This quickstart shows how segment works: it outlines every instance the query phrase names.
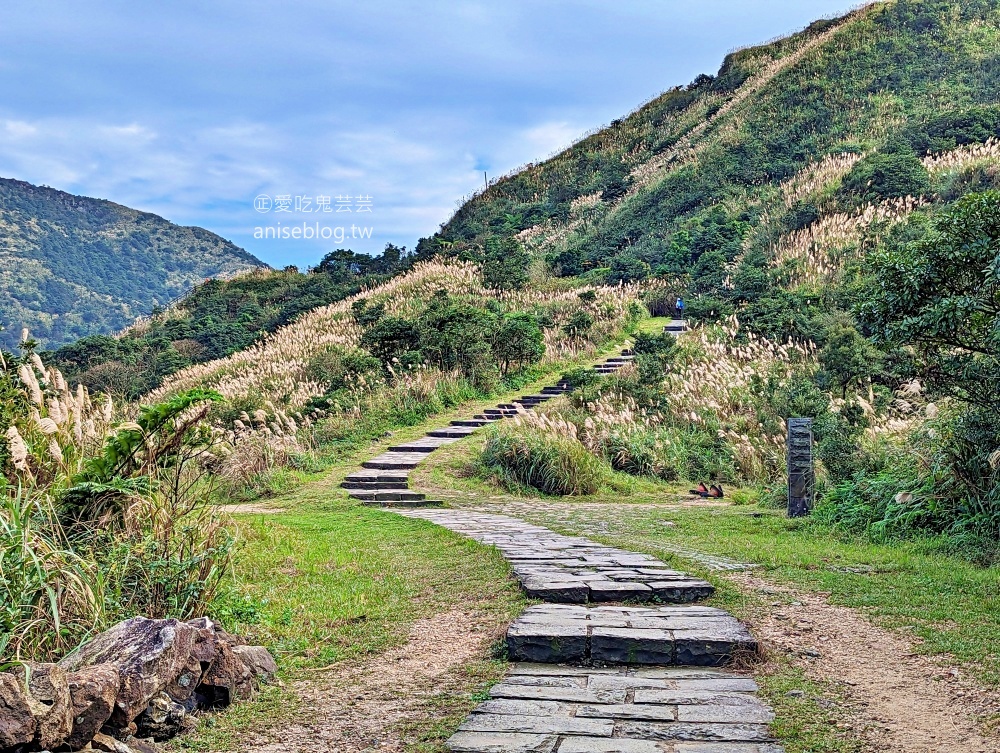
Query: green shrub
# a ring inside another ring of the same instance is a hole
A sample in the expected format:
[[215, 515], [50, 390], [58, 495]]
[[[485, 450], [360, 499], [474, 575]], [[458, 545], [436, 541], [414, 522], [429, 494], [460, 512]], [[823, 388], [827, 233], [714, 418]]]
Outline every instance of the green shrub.
[[491, 428], [478, 462], [482, 471], [494, 477], [509, 490], [517, 490], [527, 488], [554, 495], [571, 495], [594, 494], [610, 479], [610, 468], [586, 449], [575, 437], [562, 435], [539, 427], [505, 423]]
[[908, 196], [921, 196], [930, 190], [929, 175], [914, 151], [904, 143], [897, 141], [889, 144], [884, 150], [865, 157], [855, 164], [843, 181], [840, 190], [843, 195], [853, 195], [862, 201], [875, 202], [885, 199]]

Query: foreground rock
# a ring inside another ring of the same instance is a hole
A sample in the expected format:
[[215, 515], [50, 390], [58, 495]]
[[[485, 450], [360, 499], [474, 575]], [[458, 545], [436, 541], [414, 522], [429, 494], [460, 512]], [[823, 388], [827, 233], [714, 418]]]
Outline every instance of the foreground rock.
[[96, 748], [106, 750], [113, 740], [118, 751], [134, 750], [125, 741], [140, 738], [167, 739], [194, 725], [193, 711], [217, 709], [251, 696], [260, 681], [273, 675], [277, 668], [271, 655], [261, 646], [248, 646], [204, 617], [187, 622], [171, 619], [154, 620], [140, 617], [122, 622], [99, 635], [56, 664], [27, 663], [0, 675], [0, 752], [58, 749], [80, 750], [90, 743]]

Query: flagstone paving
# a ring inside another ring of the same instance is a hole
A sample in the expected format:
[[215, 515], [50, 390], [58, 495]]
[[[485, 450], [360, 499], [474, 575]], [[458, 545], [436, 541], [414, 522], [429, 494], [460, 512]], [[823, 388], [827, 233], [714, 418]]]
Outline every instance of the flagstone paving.
[[530, 607], [510, 627], [507, 634], [508, 655], [513, 660], [553, 663], [570, 662], [625, 664], [703, 666], [722, 666], [730, 663], [740, 654], [753, 657], [758, 646], [745, 627], [724, 610], [702, 606], [600, 606], [591, 608], [560, 604], [543, 604]]
[[672, 667], [658, 668], [614, 668], [515, 663], [503, 681], [491, 689], [490, 698], [478, 706], [448, 741], [449, 749], [458, 753], [779, 753], [783, 749], [773, 741], [767, 726], [773, 714], [753, 693], [758, 688], [751, 679], [723, 671]]
[[[430, 432], [428, 436], [395, 446], [367, 462], [342, 483], [350, 495], [368, 504], [391, 506], [395, 513], [426, 520], [498, 549], [509, 562], [525, 593], [544, 602], [530, 607], [507, 629], [507, 651], [513, 663], [506, 677], [489, 691], [490, 698], [475, 708], [446, 744], [453, 753], [783, 753], [768, 729], [773, 714], [755, 695], [757, 687], [751, 678], [716, 668], [757, 652], [757, 644], [745, 627], [724, 610], [689, 603], [711, 596], [712, 584], [670, 567], [650, 555], [610, 547], [579, 536], [567, 536], [507, 515], [468, 509], [431, 509], [436, 503], [409, 488], [409, 472], [436, 449], [570, 390], [561, 384]], [[594, 366], [599, 373], [610, 373], [631, 360], [631, 352]], [[684, 322], [673, 322], [666, 331], [683, 332]]]
[[585, 538], [560, 535], [548, 529], [506, 516], [463, 510], [409, 510], [400, 514], [423, 518], [480, 542], [496, 546], [510, 562], [515, 575], [528, 595], [546, 601], [562, 603], [615, 602], [625, 601], [678, 603], [696, 601], [710, 596], [714, 590], [708, 582], [673, 569], [654, 557], [603, 545]]

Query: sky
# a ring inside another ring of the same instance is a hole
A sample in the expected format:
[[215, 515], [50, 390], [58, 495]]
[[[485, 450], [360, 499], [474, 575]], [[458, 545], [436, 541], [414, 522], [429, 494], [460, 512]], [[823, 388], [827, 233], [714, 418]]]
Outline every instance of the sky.
[[[439, 2], [298, 0], [285, 1], [5, 0], [0, 37], [0, 175], [112, 201], [216, 232], [276, 267], [314, 265], [334, 247], [378, 254], [388, 241], [412, 249], [418, 238], [432, 234], [483, 181], [549, 156], [673, 86], [684, 85], [700, 73], [715, 73], [727, 51], [799, 30], [813, 20], [846, 12], [856, 0], [576, 0], [512, 0]], [[301, 237], [273, 237], [297, 229]]]

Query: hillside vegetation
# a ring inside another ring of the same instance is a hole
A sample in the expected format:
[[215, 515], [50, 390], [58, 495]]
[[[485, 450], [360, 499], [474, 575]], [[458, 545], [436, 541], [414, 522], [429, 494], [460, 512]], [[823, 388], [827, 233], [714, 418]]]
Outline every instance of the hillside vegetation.
[[264, 266], [258, 259], [218, 235], [197, 227], [180, 227], [158, 216], [102, 200], [77, 196], [11, 179], [0, 179], [0, 327], [0, 344], [10, 349], [16, 345], [25, 326], [43, 346], [58, 346], [89, 334], [114, 332], [189, 291], [193, 285], [211, 277], [228, 275], [245, 269]]
[[[82, 382], [72, 386], [59, 369], [43, 362], [30, 338], [15, 353], [0, 352], [0, 559], [5, 575], [0, 588], [0, 658], [60, 656], [94, 631], [133, 614], [185, 616], [230, 608], [216, 598], [229, 570], [234, 543], [230, 529], [209, 504], [219, 498], [253, 498], [285, 489], [297, 471], [321, 470], [342, 455], [449, 408], [517, 388], [622, 336], [646, 315], [637, 286], [507, 290], [486, 288], [481, 268], [467, 262], [402, 260], [395, 276], [348, 261], [348, 252], [334, 252], [311, 274], [261, 272], [223, 284], [207, 283], [180, 307], [157, 315], [121, 338], [87, 339], [59, 352], [64, 357], [98, 354], [98, 345], [149, 351], [180, 328], [206, 327], [224, 353], [234, 342], [223, 339], [228, 327], [255, 345], [169, 373], [162, 384], [139, 401], [90, 391]], [[243, 306], [262, 328], [241, 334], [232, 311], [213, 325], [205, 312]], [[296, 317], [293, 303], [335, 298]]]
[[399, 248], [390, 245], [379, 258], [342, 250], [331, 252], [316, 267], [303, 274], [293, 267], [282, 270], [257, 269], [228, 279], [208, 279], [170, 307], [134, 324], [118, 335], [91, 335], [45, 354], [45, 358], [74, 382], [119, 399], [134, 400], [160, 386], [165, 378], [186, 367], [220, 358], [249, 347], [263, 336], [285, 326], [307, 311], [341, 300], [380, 283], [411, 266], [413, 259]]
[[865, 6], [839, 19], [816, 22], [799, 34], [728, 55], [716, 75], [701, 75], [688, 86], [673, 89], [552, 158], [499, 180], [466, 202], [434, 237], [421, 240], [417, 253], [483, 259], [493, 244], [517, 241], [529, 251], [534, 278], [574, 277], [593, 282], [667, 285], [685, 296], [688, 317], [701, 326], [677, 345], [658, 338], [637, 341], [638, 367], [596, 390], [597, 399], [546, 408], [548, 415], [521, 421], [536, 443], [590, 451], [616, 470], [668, 479], [714, 479], [759, 486], [753, 498], [782, 500], [784, 420], [792, 416], [814, 417], [820, 469], [817, 484], [819, 514], [836, 525], [879, 538], [913, 535], [941, 536], [942, 543], [993, 560], [1000, 526], [1000, 352], [997, 280], [1000, 261], [1000, 105], [1000, 4], [994, 0], [895, 0]]

